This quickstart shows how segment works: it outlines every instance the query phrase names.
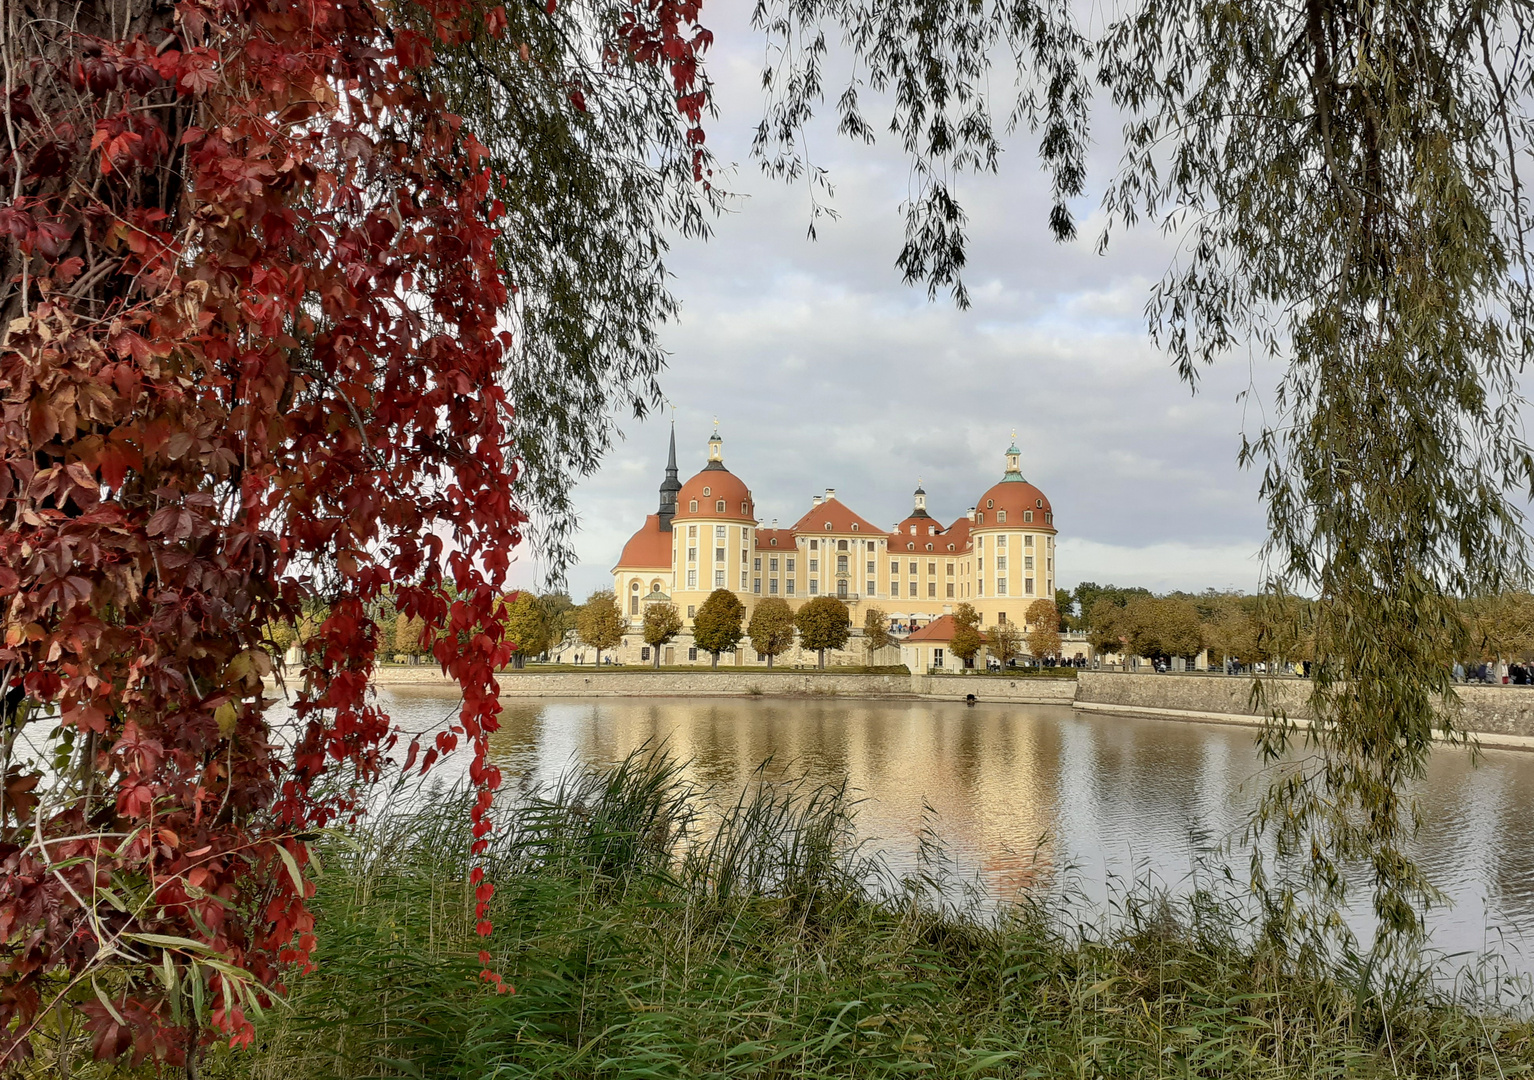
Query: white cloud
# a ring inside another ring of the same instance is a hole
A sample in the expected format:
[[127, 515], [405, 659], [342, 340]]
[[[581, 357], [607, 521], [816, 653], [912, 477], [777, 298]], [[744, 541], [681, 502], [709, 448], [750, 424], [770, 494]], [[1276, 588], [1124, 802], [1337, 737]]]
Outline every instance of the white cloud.
[[[712, 416], [720, 417], [727, 464], [753, 488], [760, 516], [787, 524], [807, 510], [811, 496], [831, 485], [858, 513], [887, 526], [906, 514], [919, 475], [934, 513], [951, 521], [1002, 473], [1001, 454], [1016, 427], [1027, 475], [1051, 497], [1061, 535], [1059, 574], [1062, 584], [1091, 579], [1159, 588], [1254, 587], [1264, 526], [1255, 477], [1234, 464], [1242, 426], [1262, 417], [1236, 395], [1273, 385], [1274, 372], [1250, 369], [1245, 355], [1206, 371], [1194, 396], [1147, 338], [1144, 301], [1175, 252], [1153, 228], [1116, 238], [1106, 257], [1095, 253], [1101, 222], [1088, 217], [1076, 242], [1057, 245], [1047, 233], [1048, 187], [1025, 140], [1006, 155], [1000, 175], [965, 179], [960, 189], [973, 223], [968, 278], [974, 306], [966, 312], [902, 284], [894, 264], [904, 234], [898, 206], [908, 193], [908, 171], [895, 146], [854, 148], [817, 126], [810, 143], [834, 180], [839, 221], [820, 221], [818, 242], [807, 241], [808, 194], [761, 176], [746, 154], [759, 109], [759, 43], [738, 8], [715, 11], [716, 48], [709, 59], [722, 115], [709, 124], [709, 141], [723, 161], [739, 163], [728, 183], [742, 195], [708, 244], [679, 243], [669, 261], [683, 314], [663, 335], [674, 359], [661, 384], [676, 405], [683, 480], [702, 465]], [[627, 439], [576, 493], [582, 524], [570, 586], [577, 597], [605, 584], [623, 543], [654, 508], [666, 454], [666, 416], [627, 425]]]

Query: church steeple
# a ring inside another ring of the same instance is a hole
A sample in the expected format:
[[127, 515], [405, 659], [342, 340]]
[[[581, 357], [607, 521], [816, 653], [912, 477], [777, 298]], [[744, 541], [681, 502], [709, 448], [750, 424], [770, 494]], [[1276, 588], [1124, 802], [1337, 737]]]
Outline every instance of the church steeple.
[[671, 532], [673, 519], [677, 509], [677, 497], [682, 485], [679, 480], [676, 450], [675, 422], [673, 417], [670, 438], [669, 454], [665, 480], [660, 487], [660, 501], [658, 514], [661, 530]]

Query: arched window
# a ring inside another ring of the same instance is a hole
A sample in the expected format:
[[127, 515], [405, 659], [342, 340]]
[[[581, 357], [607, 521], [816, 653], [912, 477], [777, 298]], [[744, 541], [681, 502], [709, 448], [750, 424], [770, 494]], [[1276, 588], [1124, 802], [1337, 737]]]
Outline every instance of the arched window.
[[926, 551], [934, 551], [934, 545], [929, 542], [926, 546]]
[[915, 550], [915, 546], [914, 543], [907, 543], [907, 550]]
[[779, 540], [774, 536], [770, 541], [771, 546], [777, 546]]
[[748, 514], [748, 501], [742, 501], [741, 506], [741, 514], [744, 516]]
[[697, 512], [698, 508], [698, 501], [694, 499], [690, 501], [690, 512]]
[[722, 498], [716, 501], [716, 512], [722, 513], [725, 512], [726, 503]]
[[858, 524], [854, 522], [851, 526], [851, 530], [855, 532], [858, 531]]
[[830, 531], [832, 528], [832, 524], [830, 521], [826, 521], [824, 524], [825, 531]]
[[1033, 519], [1033, 511], [1027, 509], [1024, 513], [1024, 518], [1025, 522], [1031, 523]]
[[983, 525], [985, 520], [985, 516], [983, 512], [979, 512], [976, 517], [976, 524], [979, 524]]

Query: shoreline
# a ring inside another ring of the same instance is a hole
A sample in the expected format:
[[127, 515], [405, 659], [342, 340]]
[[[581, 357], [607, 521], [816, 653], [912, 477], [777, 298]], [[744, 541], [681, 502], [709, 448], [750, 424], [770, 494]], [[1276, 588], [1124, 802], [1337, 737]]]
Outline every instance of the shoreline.
[[[589, 671], [510, 671], [497, 674], [502, 699], [713, 697], [962, 701], [974, 693], [977, 702], [1067, 706], [1090, 713], [1185, 722], [1258, 727], [1264, 719], [1251, 705], [1252, 677], [1211, 674], [1147, 674], [1080, 670], [1075, 678], [1045, 676], [872, 674], [809, 669], [709, 668], [661, 670], [593, 668]], [[1483, 748], [1534, 753], [1534, 688], [1470, 685], [1457, 687], [1461, 704], [1460, 727]], [[374, 672], [374, 685], [393, 687], [449, 688], [454, 684], [433, 665], [381, 667]], [[1268, 700], [1285, 708], [1301, 728], [1307, 723], [1306, 681], [1294, 678], [1264, 680]]]

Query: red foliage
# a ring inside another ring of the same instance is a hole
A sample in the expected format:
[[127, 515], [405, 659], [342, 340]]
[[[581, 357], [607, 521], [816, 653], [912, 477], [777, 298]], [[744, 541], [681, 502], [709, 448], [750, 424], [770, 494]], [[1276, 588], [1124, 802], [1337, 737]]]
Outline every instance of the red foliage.
[[[366, 693], [377, 633], [366, 606], [387, 590], [434, 635], [433, 655], [464, 690], [460, 718], [421, 755], [422, 767], [465, 742], [472, 750], [474, 850], [484, 850], [499, 773], [487, 757], [499, 710], [494, 672], [510, 654], [498, 614], [502, 585], [524, 517], [509, 495], [516, 472], [502, 369], [511, 340], [496, 319], [509, 294], [492, 253], [499, 218], [481, 145], [413, 81], [409, 70], [432, 62], [432, 42], [415, 31], [390, 32], [388, 7], [365, 0], [181, 0], [172, 23], [117, 39], [58, 33], [63, 58], [40, 57], [6, 103], [12, 140], [1, 167], [0, 248], [12, 270], [0, 368], [0, 618], [7, 764], [26, 702], [50, 708], [80, 763], [71, 799], [38, 801], [40, 770], [9, 766], [0, 796], [0, 1064], [27, 1055], [34, 1026], [59, 993], [83, 1001], [98, 1056], [178, 1063], [214, 1030], [239, 1043], [252, 1034], [241, 996], [206, 961], [247, 971], [264, 993], [314, 950], [304, 836], [357, 810], [357, 791], [378, 775], [394, 742], [389, 721]], [[702, 144], [697, 3], [636, 2], [617, 43], [644, 63], [668, 63], [682, 114]], [[266, 724], [260, 679], [271, 671], [263, 630], [322, 592], [330, 610], [304, 657], [295, 731], [281, 737]], [[417, 0], [443, 43], [506, 30], [504, 9], [457, 0]], [[211, 1025], [199, 1032], [179, 1010], [189, 979], [202, 979]], [[493, 887], [475, 870], [481, 932]], [[344, 765], [350, 789], [316, 782]]]

